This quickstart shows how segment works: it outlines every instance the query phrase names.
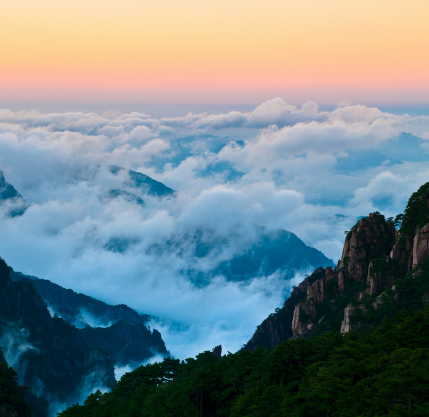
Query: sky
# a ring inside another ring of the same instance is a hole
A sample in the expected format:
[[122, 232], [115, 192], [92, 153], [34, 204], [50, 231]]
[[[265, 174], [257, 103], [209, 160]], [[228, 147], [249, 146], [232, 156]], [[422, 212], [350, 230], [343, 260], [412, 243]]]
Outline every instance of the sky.
[[[234, 352], [249, 340], [258, 324], [283, 303], [292, 286], [300, 282], [308, 271], [301, 271], [288, 283], [277, 274], [256, 277], [243, 284], [217, 276], [204, 286], [195, 285], [183, 270], [210, 271], [220, 262], [246, 250], [255, 238], [255, 231], [262, 227], [269, 231], [285, 229], [294, 233], [308, 245], [321, 251], [336, 263], [341, 255], [345, 234], [361, 217], [378, 210], [388, 218], [403, 212], [410, 195], [429, 180], [429, 117], [385, 112], [375, 107], [359, 105], [341, 105], [327, 112], [311, 101], [297, 107], [279, 98], [273, 98], [247, 111], [236, 110], [225, 113], [192, 113], [176, 117], [154, 117], [149, 114], [109, 111], [101, 114], [80, 112], [52, 113], [0, 110], [0, 166], [6, 178], [31, 204], [24, 216], [7, 217], [7, 205], [0, 206], [0, 256], [17, 271], [49, 280], [112, 304], [124, 303], [140, 312], [159, 317], [150, 327], [159, 329], [171, 354], [182, 359], [221, 344], [225, 351]], [[115, 165], [145, 173], [176, 191], [175, 197], [159, 199], [127, 186], [129, 179], [126, 169], [113, 176], [108, 165]], [[207, 257], [195, 258], [195, 242], [189, 239], [199, 231], [212, 249]], [[142, 206], [124, 198], [108, 198], [110, 189], [122, 189], [138, 194], [146, 204]], [[128, 245], [123, 252], [111, 251], [111, 242], [119, 239]]]
[[48, 103], [59, 106], [78, 102], [82, 107], [91, 105], [94, 111], [107, 102], [118, 107], [125, 104], [255, 105], [275, 97], [281, 97], [289, 103], [300, 105], [308, 100], [316, 101], [320, 105], [335, 105], [338, 101], [372, 105], [429, 105], [429, 33], [427, 26], [429, 3], [425, 0], [244, 0], [182, 0], [121, 0], [63, 0], [17, 1], [1, 3], [0, 11], [0, 105], [5, 108], [20, 106], [24, 109], [39, 109]]
[[[345, 232], [362, 216], [376, 210], [391, 217], [403, 211], [410, 194], [428, 180], [429, 126], [429, 2], [425, 0], [173, 0], [17, 0], [0, 3], [0, 169], [31, 205], [22, 217], [8, 218], [6, 206], [0, 207], [0, 255], [16, 270], [50, 280], [110, 303], [125, 303], [140, 312], [158, 316], [156, 324], [173, 355], [184, 358], [220, 344], [234, 352], [249, 339], [258, 324], [284, 302], [285, 294], [309, 271], [301, 271], [287, 284], [277, 275], [258, 277], [245, 284], [230, 282], [219, 276], [204, 287], [195, 287], [182, 270], [208, 271], [221, 261], [248, 248], [259, 226], [271, 231], [286, 229], [336, 262], [341, 255]], [[108, 189], [127, 188], [126, 170], [114, 177], [108, 169], [109, 164], [143, 172], [177, 191], [174, 198], [159, 199], [142, 194], [144, 208], [122, 198], [107, 199]], [[203, 259], [195, 259], [188, 237], [200, 231], [218, 249]], [[129, 243], [121, 254], [108, 249], [111, 240], [119, 238]], [[157, 249], [167, 242], [176, 242], [181, 249], [157, 254]]]

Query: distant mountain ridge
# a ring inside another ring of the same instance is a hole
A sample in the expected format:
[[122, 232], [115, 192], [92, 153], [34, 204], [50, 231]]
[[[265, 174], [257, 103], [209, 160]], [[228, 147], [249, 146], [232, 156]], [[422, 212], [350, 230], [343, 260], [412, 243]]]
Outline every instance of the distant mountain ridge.
[[2, 170], [0, 170], [0, 207], [7, 204], [8, 214], [12, 217], [22, 215], [26, 210], [29, 206], [29, 204], [17, 191], [13, 186], [6, 181]]
[[144, 324], [150, 320], [151, 316], [144, 314], [138, 314], [136, 311], [125, 305], [118, 305], [112, 306], [94, 298], [74, 291], [70, 289], [66, 289], [48, 280], [26, 275], [14, 271], [11, 267], [11, 279], [17, 281], [30, 280], [37, 292], [42, 298], [52, 313], [57, 314], [62, 318], [78, 328], [93, 327], [107, 327], [121, 320], [131, 325]]
[[[227, 281], [244, 282], [249, 282], [253, 279], [278, 273], [285, 282], [291, 279], [298, 273], [304, 273], [321, 265], [325, 267], [334, 266], [334, 262], [317, 249], [307, 245], [293, 233], [282, 229], [274, 231], [268, 231], [263, 227], [255, 227], [253, 240], [244, 244], [239, 242], [240, 236], [216, 237], [211, 231], [199, 229], [193, 233], [174, 237], [162, 245], [155, 245], [149, 248], [150, 253], [161, 259], [166, 253], [176, 253], [179, 258], [184, 250], [189, 251], [194, 263], [190, 264], [179, 272], [188, 277], [195, 286], [202, 287], [210, 284], [211, 280], [218, 276], [223, 276]], [[205, 259], [213, 259], [216, 255], [224, 250], [228, 252], [235, 249], [229, 259], [221, 261], [210, 268], [203, 271], [198, 268], [198, 263]], [[237, 251], [235, 247], [241, 247]]]
[[70, 404], [78, 398], [86, 380], [90, 383], [96, 383], [111, 388], [115, 386], [113, 361], [109, 356], [98, 349], [90, 348], [80, 337], [76, 328], [58, 317], [52, 317], [41, 298], [29, 280], [14, 281], [10, 280], [10, 269], [4, 261], [0, 258], [0, 336], [1, 344], [5, 351], [6, 358], [12, 363], [19, 376], [19, 380], [22, 385], [28, 385], [37, 395], [64, 403]]
[[[81, 392], [92, 387], [113, 388], [116, 384], [114, 374], [115, 367], [127, 365], [133, 368], [156, 355], [169, 356], [161, 335], [156, 329], [150, 330], [145, 324], [151, 316], [139, 314], [125, 305], [111, 306], [93, 298], [61, 287], [49, 281], [23, 275], [14, 271], [0, 257], [0, 345], [18, 373], [21, 384], [28, 385], [33, 392], [42, 397], [48, 398], [51, 404], [60, 403], [70, 405], [80, 398]], [[46, 405], [42, 400], [30, 395], [29, 402], [35, 416], [46, 417], [40, 410]], [[82, 312], [86, 311], [86, 318], [91, 317], [91, 325], [98, 324], [107, 327], [91, 327]], [[57, 309], [59, 314], [52, 314], [46, 305], [51, 305], [52, 313]], [[77, 329], [69, 320], [83, 327]]]
[[262, 229], [261, 237], [251, 247], [242, 254], [238, 255], [227, 261], [222, 262], [213, 273], [214, 275], [221, 274], [231, 281], [240, 281], [252, 278], [256, 276], [268, 276], [277, 272], [284, 274], [285, 278], [292, 278], [297, 272], [311, 269], [318, 265], [322, 265], [325, 267], [334, 266], [333, 261], [325, 256], [322, 252], [312, 247], [308, 246], [293, 233], [282, 229], [272, 232], [267, 232]]
[[[128, 170], [127, 172], [130, 178], [124, 185], [129, 187], [141, 189], [145, 194], [162, 198], [162, 197], [174, 195], [174, 190], [144, 174], [133, 170]], [[115, 175], [126, 169], [118, 166], [112, 165], [108, 167], [110, 172]]]
[[49, 308], [51, 315], [58, 317], [77, 327], [77, 332], [84, 342], [96, 349], [101, 349], [109, 354], [116, 366], [128, 365], [134, 367], [156, 355], [168, 356], [169, 354], [160, 333], [155, 329], [151, 330], [145, 325], [152, 317], [145, 314], [140, 314], [126, 305], [110, 305], [91, 297], [77, 293], [70, 289], [66, 289], [50, 281], [17, 273], [10, 267], [10, 278], [16, 282], [30, 282]]

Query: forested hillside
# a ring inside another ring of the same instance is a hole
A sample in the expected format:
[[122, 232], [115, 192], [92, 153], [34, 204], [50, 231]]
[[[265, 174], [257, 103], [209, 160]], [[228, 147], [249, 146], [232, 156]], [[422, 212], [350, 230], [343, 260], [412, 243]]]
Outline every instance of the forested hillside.
[[154, 417], [179, 416], [257, 416], [264, 417], [297, 416], [427, 416], [429, 412], [429, 398], [427, 391], [429, 384], [429, 306], [410, 315], [407, 311], [399, 312], [393, 320], [386, 317], [381, 325], [373, 331], [349, 332], [344, 335], [338, 332], [332, 332], [310, 339], [289, 340], [278, 345], [274, 350], [264, 349], [229, 354], [219, 359], [212, 352], [206, 352], [184, 362], [165, 358], [163, 363], [145, 366], [123, 376], [117, 387], [111, 393], [103, 394], [99, 392], [88, 396], [83, 406], [76, 405], [62, 413], [62, 417], [73, 417], [150, 416]]
[[[277, 345], [271, 350], [254, 344], [241, 351], [220, 358], [212, 352], [206, 352], [182, 362], [169, 358], [160, 363], [141, 367], [125, 375], [111, 393], [89, 395], [83, 405], [76, 405], [61, 413], [63, 417], [130, 416], [203, 416], [316, 417], [429, 416], [429, 258], [429, 182], [411, 196], [404, 214], [386, 221], [378, 212], [362, 219], [347, 233], [342, 259], [335, 269], [319, 269], [294, 291], [283, 309], [273, 315], [262, 324], [272, 332], [269, 342]], [[290, 336], [294, 337], [276, 344], [280, 337]], [[291, 317], [293, 307], [292, 323], [282, 321]], [[280, 327], [282, 334], [276, 333]]]
[[24, 397], [27, 387], [20, 387], [18, 381], [18, 376], [14, 369], [8, 365], [2, 350], [0, 348], [0, 416], [5, 417], [10, 417], [14, 416], [19, 417], [31, 417], [30, 406], [24, 401]]

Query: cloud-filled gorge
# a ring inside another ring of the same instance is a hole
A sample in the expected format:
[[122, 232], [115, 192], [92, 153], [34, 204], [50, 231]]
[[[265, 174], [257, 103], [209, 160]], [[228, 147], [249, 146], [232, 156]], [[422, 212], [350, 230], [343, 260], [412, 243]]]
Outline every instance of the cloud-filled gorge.
[[[278, 98], [262, 104], [249, 113], [201, 114], [156, 119], [144, 114], [109, 112], [102, 115], [77, 113], [49, 114], [0, 110], [0, 166], [6, 178], [30, 204], [23, 216], [7, 216], [7, 204], [2, 205], [0, 254], [15, 270], [49, 280], [110, 303], [124, 303], [140, 312], [161, 318], [154, 326], [160, 329], [167, 346], [173, 355], [184, 358], [221, 344], [228, 350], [235, 351], [250, 338], [256, 326], [281, 303], [290, 289], [307, 271], [303, 270], [286, 277], [278, 272], [260, 273], [243, 281], [231, 279], [223, 275], [219, 265], [247, 251], [261, 236], [284, 229], [295, 234], [307, 244], [321, 251], [336, 263], [341, 254], [345, 230], [349, 230], [358, 217], [376, 210], [391, 217], [403, 211], [408, 196], [429, 178], [429, 117], [398, 116], [363, 106], [344, 106], [330, 112], [321, 112], [315, 103], [307, 102], [299, 109]], [[159, 197], [134, 184], [127, 170], [143, 173], [176, 191]]]

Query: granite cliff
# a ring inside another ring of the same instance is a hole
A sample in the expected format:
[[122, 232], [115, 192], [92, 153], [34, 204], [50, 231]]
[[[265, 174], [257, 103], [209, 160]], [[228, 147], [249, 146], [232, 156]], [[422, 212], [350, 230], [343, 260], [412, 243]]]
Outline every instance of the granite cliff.
[[244, 350], [256, 348], [260, 346], [272, 348], [279, 343], [290, 338], [311, 337], [333, 330], [349, 331], [358, 329], [363, 326], [375, 326], [385, 317], [392, 317], [400, 308], [412, 311], [423, 306], [429, 299], [429, 283], [427, 274], [429, 269], [429, 182], [410, 197], [404, 214], [386, 220], [378, 211], [360, 219], [347, 233], [341, 258], [335, 268], [318, 268], [294, 289], [282, 308], [272, 314], [258, 327], [251, 340], [245, 345]]

